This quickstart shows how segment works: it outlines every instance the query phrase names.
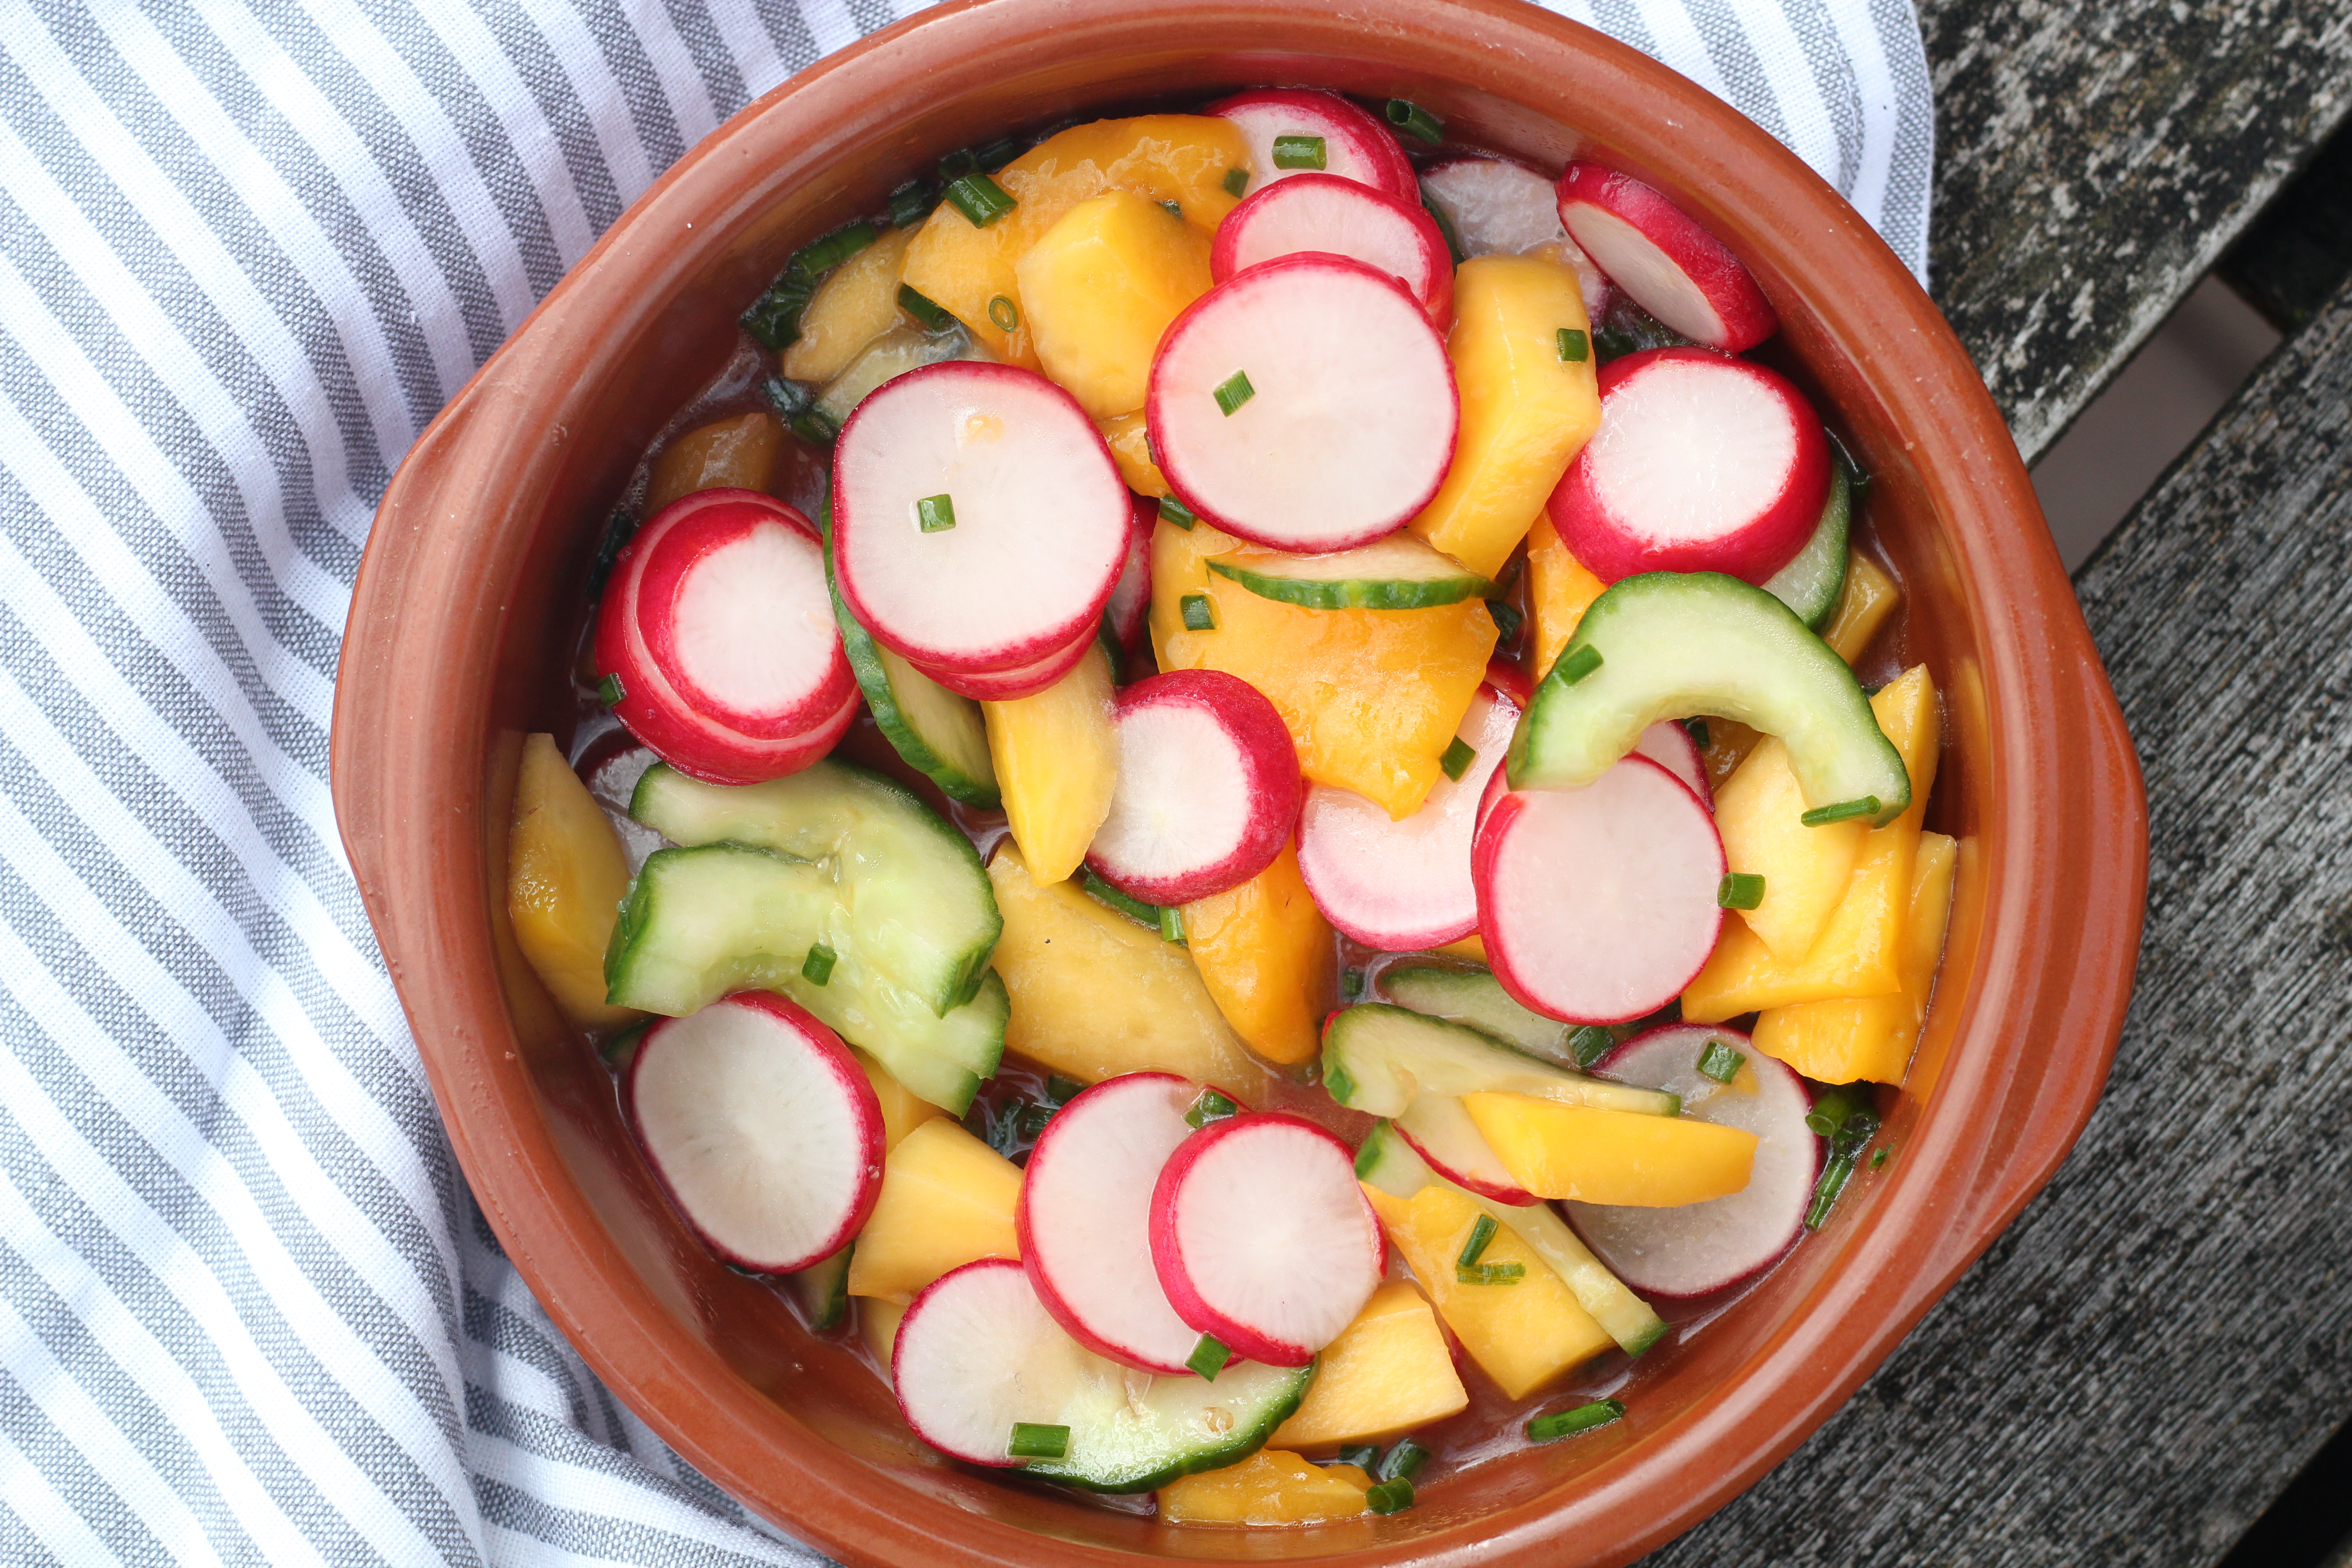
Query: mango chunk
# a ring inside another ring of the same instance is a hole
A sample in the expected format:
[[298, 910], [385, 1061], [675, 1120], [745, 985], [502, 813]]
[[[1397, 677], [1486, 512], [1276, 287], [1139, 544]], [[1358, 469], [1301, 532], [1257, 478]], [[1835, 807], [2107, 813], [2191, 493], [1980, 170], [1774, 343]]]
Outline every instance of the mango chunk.
[[1055, 685], [1026, 698], [982, 703], [990, 751], [1009, 826], [1036, 879], [1059, 882], [1075, 872], [1110, 807], [1118, 775], [1118, 737], [1112, 723], [1114, 684], [1108, 655], [1098, 645]]
[[707, 489], [731, 488], [767, 490], [773, 477], [783, 438], [783, 426], [774, 416], [762, 410], [755, 410], [702, 426], [672, 438], [655, 461], [642, 505], [642, 515], [649, 518], [680, 497]]
[[1183, 906], [1182, 921], [1189, 950], [1206, 988], [1228, 1024], [1248, 1047], [1264, 1058], [1286, 1066], [1309, 1059], [1319, 1050], [1319, 1020], [1336, 1001], [1337, 953], [1333, 930], [1323, 918], [1302, 878], [1294, 840], [1256, 877], [1240, 886]]
[[886, 1151], [896, 1149], [906, 1136], [924, 1122], [945, 1115], [945, 1110], [910, 1092], [876, 1059], [864, 1051], [852, 1047], [852, 1050], [878, 1100], [885, 1128]]
[[[957, 317], [996, 358], [1034, 370], [1041, 368], [1016, 269], [1020, 258], [1074, 206], [1113, 190], [1127, 191], [1153, 203], [1175, 201], [1184, 221], [1209, 236], [1237, 201], [1223, 185], [1229, 169], [1249, 167], [1246, 139], [1235, 125], [1219, 117], [1151, 115], [1087, 122], [1055, 134], [991, 176], [1017, 205], [987, 227], [976, 227], [950, 203], [941, 202], [918, 232], [908, 252], [902, 280]], [[991, 317], [990, 304], [1001, 295], [1013, 306], [1011, 331]]]
[[1318, 1466], [1290, 1452], [1265, 1448], [1236, 1465], [1180, 1478], [1158, 1489], [1159, 1516], [1166, 1522], [1266, 1526], [1315, 1524], [1364, 1514], [1371, 1478], [1354, 1465]]
[[1716, 795], [1716, 817], [1729, 872], [1762, 876], [1766, 887], [1759, 907], [1738, 912], [1738, 920], [1782, 963], [1798, 963], [1810, 952], [1847, 892], [1869, 824], [1857, 818], [1808, 827], [1801, 819], [1807, 806], [1780, 739], [1768, 736]]
[[1559, 536], [1547, 513], [1539, 511], [1527, 536], [1527, 570], [1531, 626], [1530, 680], [1539, 682], [1549, 672], [1590, 606], [1607, 586], [1574, 556]]
[[1496, 1093], [1464, 1096], [1464, 1106], [1515, 1183], [1538, 1196], [1627, 1206], [1678, 1206], [1741, 1192], [1749, 1181], [1758, 1138], [1752, 1132], [1685, 1118], [1652, 1116]]
[[988, 868], [1004, 924], [993, 962], [1012, 998], [1005, 1046], [1051, 1069], [1087, 1082], [1138, 1070], [1164, 1070], [1217, 1085], [1249, 1102], [1265, 1084], [1265, 1070], [1253, 1061], [1220, 1013], [1187, 951], [1094, 899], [1069, 881], [1041, 884], [1031, 877], [1017, 845], [1000, 845]]
[[568, 1020], [583, 1030], [614, 1027], [640, 1016], [636, 1010], [607, 1005], [603, 959], [630, 878], [624, 852], [611, 823], [547, 733], [529, 735], [521, 751], [509, 842], [509, 915], [518, 945]]
[[[1454, 273], [1454, 321], [1446, 343], [1460, 397], [1460, 420], [1454, 458], [1438, 493], [1409, 527], [1482, 576], [1494, 577], [1527, 533], [1571, 461], [1600, 425], [1601, 408], [1588, 322], [1577, 273], [1566, 264], [1535, 256], [1489, 255], [1461, 262]], [[1564, 330], [1583, 335], [1584, 352], [1573, 361], [1561, 358], [1558, 335]]]
[[854, 1296], [879, 1298], [903, 1306], [940, 1274], [982, 1258], [1019, 1258], [1014, 1215], [1021, 1183], [1021, 1171], [956, 1122], [943, 1117], [924, 1121], [908, 1132], [886, 1157], [881, 1192], [852, 1253], [846, 1289]]
[[1483, 1211], [1460, 1191], [1433, 1182], [1409, 1200], [1364, 1185], [1390, 1240], [1403, 1257], [1455, 1338], [1507, 1397], [1518, 1399], [1555, 1380], [1570, 1368], [1615, 1347], [1613, 1340], [1582, 1307], [1557, 1273], [1507, 1227], [1499, 1228], [1481, 1255], [1481, 1263], [1521, 1265], [1524, 1274], [1512, 1283], [1465, 1284], [1458, 1279], [1454, 1265]]
[[869, 342], [902, 321], [897, 293], [906, 256], [914, 237], [911, 230], [887, 229], [871, 244], [828, 274], [801, 313], [799, 337], [781, 354], [781, 374], [793, 379], [823, 384], [842, 374]]
[[1468, 1400], [1431, 1306], [1411, 1282], [1391, 1281], [1378, 1289], [1354, 1321], [1322, 1352], [1318, 1372], [1299, 1408], [1276, 1431], [1269, 1442], [1285, 1448], [1302, 1449], [1349, 1442], [1383, 1442], [1423, 1424], [1445, 1418], [1466, 1407]]
[[1952, 892], [1957, 844], [1943, 834], [1922, 833], [1916, 853], [1900, 961], [1901, 990], [1890, 995], [1812, 1002], [1769, 1009], [1760, 1014], [1753, 1037], [1758, 1047], [1807, 1076], [1826, 1082], [1902, 1082], [1927, 1015], [1945, 939]]
[[1462, 958], [1482, 965], [1487, 964], [1488, 961], [1482, 936], [1475, 932], [1470, 935], [1435, 949], [1440, 953]]
[[[1857, 660], [1901, 601], [1899, 585], [1876, 563], [1857, 550], [1850, 552], [1847, 576], [1829, 624], [1822, 632], [1822, 638], [1850, 665]], [[1915, 787], [1915, 799], [1924, 798], [1924, 792]]]
[[1177, 315], [1211, 288], [1210, 241], [1206, 233], [1132, 192], [1112, 191], [1077, 205], [1038, 238], [1014, 267], [1028, 331], [1045, 374], [1072, 395], [1091, 419], [1105, 419], [1143, 408], [1150, 364], [1161, 335]]
[[1144, 414], [1140, 410], [1097, 421], [1097, 426], [1125, 482], [1131, 490], [1158, 500], [1171, 494], [1167, 480], [1152, 457]]

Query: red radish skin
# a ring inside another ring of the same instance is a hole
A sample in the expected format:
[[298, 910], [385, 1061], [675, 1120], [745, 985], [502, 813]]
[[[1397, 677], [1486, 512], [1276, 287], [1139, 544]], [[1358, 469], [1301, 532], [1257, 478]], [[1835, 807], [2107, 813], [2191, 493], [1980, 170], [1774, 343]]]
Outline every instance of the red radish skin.
[[1716, 900], [1726, 861], [1712, 816], [1688, 786], [1651, 759], [1634, 753], [1582, 788], [1506, 792], [1496, 800], [1478, 832], [1472, 858], [1483, 941], [1493, 973], [1511, 995], [1535, 1012], [1574, 1024], [1614, 1024], [1643, 1017], [1679, 995], [1713, 951], [1724, 912]]
[[1185, 1375], [1198, 1336], [1171, 1308], [1158, 1280], [1150, 1243], [1150, 1206], [1157, 1180], [1168, 1158], [1195, 1131], [1184, 1119], [1202, 1087], [1173, 1074], [1150, 1072], [1123, 1075], [1089, 1087], [1064, 1105], [1045, 1126], [1027, 1163], [1015, 1215], [1021, 1258], [1039, 1300], [1069, 1334], [1090, 1351], [1124, 1364], [1162, 1375]]
[[1242, 93], [1210, 105], [1201, 112], [1234, 121], [1247, 139], [1253, 162], [1250, 193], [1315, 172], [1279, 169], [1273, 160], [1273, 142], [1278, 135], [1313, 135], [1325, 140], [1326, 174], [1349, 179], [1403, 201], [1418, 200], [1414, 170], [1392, 132], [1380, 119], [1337, 94], [1309, 89], [1265, 89]]
[[645, 1032], [625, 1079], [624, 1112], [656, 1175], [687, 1222], [721, 1259], [753, 1272], [784, 1274], [808, 1268], [847, 1244], [861, 1228], [878, 1197], [886, 1145], [878, 1099], [864, 1072], [835, 1033], [793, 1003], [771, 992], [736, 993], [686, 1017], [660, 1019]]
[[1795, 556], [1817, 528], [1831, 480], [1830, 446], [1817, 416], [1795, 386], [1769, 369], [1700, 348], [1678, 347], [1641, 352], [1614, 360], [1599, 373], [1601, 426], [1566, 472], [1546, 504], [1555, 528], [1571, 553], [1607, 584], [1650, 571], [1722, 572], [1760, 585]]
[[1607, 304], [1612, 287], [1604, 274], [1567, 234], [1560, 222], [1556, 181], [1518, 164], [1491, 157], [1464, 156], [1441, 159], [1421, 168], [1420, 181], [1424, 196], [1446, 215], [1465, 258], [1494, 254], [1528, 254], [1551, 246], [1577, 273], [1588, 316], [1597, 321]]
[[1469, 869], [1482, 794], [1498, 770], [1519, 717], [1519, 706], [1489, 684], [1475, 693], [1458, 734], [1476, 753], [1458, 781], [1441, 777], [1417, 812], [1393, 822], [1383, 808], [1350, 791], [1320, 784], [1309, 788], [1299, 822], [1298, 856], [1301, 873], [1318, 909], [1336, 929], [1371, 948], [1391, 952], [1438, 947], [1464, 938], [1478, 928], [1477, 896]]
[[1686, 786], [1711, 813], [1713, 809], [1712, 793], [1701, 751], [1681, 721], [1660, 721], [1645, 728], [1636, 743], [1635, 752], [1661, 764]]
[[1526, 673], [1515, 659], [1499, 657], [1490, 660], [1485, 678], [1486, 683], [1496, 689], [1523, 710], [1531, 698], [1533, 688]]
[[986, 1258], [947, 1272], [917, 1295], [898, 1325], [891, 1358], [891, 1382], [902, 1414], [917, 1436], [952, 1458], [992, 1468], [1018, 1467], [1006, 1449], [1014, 1423], [1053, 1424], [1064, 1413], [1066, 1400], [1097, 1362], [1062, 1330], [1037, 1299], [1021, 1262]]
[[1475, 1194], [1514, 1206], [1532, 1206], [1543, 1200], [1516, 1185], [1457, 1097], [1417, 1093], [1404, 1113], [1392, 1121], [1392, 1127], [1439, 1175]]
[[1630, 176], [1592, 163], [1570, 163], [1557, 184], [1558, 216], [1563, 227], [1618, 288], [1659, 321], [1699, 343], [1736, 354], [1755, 346], [1777, 331], [1777, 316], [1749, 271], [1723, 243], [1656, 190]]
[[1091, 628], [1063, 648], [1055, 650], [1034, 663], [1003, 671], [974, 672], [918, 663], [917, 668], [942, 686], [976, 700], [1010, 700], [1037, 693], [1055, 684], [1078, 664], [1096, 642], [1096, 634]]
[[[1442, 484], [1454, 450], [1460, 410], [1451, 363], [1419, 302], [1388, 274], [1348, 258], [1300, 252], [1239, 271], [1188, 307], [1162, 335], [1151, 373], [1146, 410], [1165, 478], [1184, 505], [1217, 527], [1257, 544], [1300, 552], [1328, 552], [1370, 542], [1411, 521]], [[1215, 395], [1237, 374], [1246, 376], [1254, 395], [1227, 414]]]
[[1386, 1259], [1382, 1232], [1355, 1180], [1352, 1152], [1330, 1132], [1302, 1118], [1284, 1112], [1248, 1112], [1208, 1125], [1187, 1140], [1163, 1167], [1151, 1201], [1151, 1253], [1167, 1298], [1188, 1326], [1216, 1338], [1237, 1358], [1278, 1366], [1304, 1365], [1349, 1325], [1380, 1282]]
[[1147, 628], [1151, 586], [1150, 546], [1158, 516], [1158, 500], [1138, 494], [1132, 498], [1133, 526], [1125, 560], [1105, 611], [1113, 635], [1123, 649], [1132, 654], [1141, 647]]
[[1309, 172], [1265, 186], [1242, 202], [1219, 224], [1212, 251], [1212, 277], [1218, 283], [1250, 267], [1286, 255], [1317, 251], [1345, 256], [1389, 274], [1421, 301], [1433, 326], [1442, 333], [1450, 326], [1453, 311], [1453, 262], [1442, 233], [1425, 210], [1353, 180]]
[[[1562, 1210], [1585, 1240], [1629, 1288], [1645, 1296], [1675, 1300], [1710, 1295], [1744, 1282], [1772, 1265], [1799, 1241], [1823, 1153], [1822, 1142], [1804, 1123], [1813, 1095], [1797, 1073], [1756, 1048], [1748, 1037], [1736, 1029], [1677, 1024], [1650, 1030], [1621, 1045], [1592, 1066], [1597, 1074], [1684, 1096], [1684, 1116], [1754, 1132], [1759, 1140], [1748, 1185], [1738, 1194], [1681, 1207], [1643, 1209], [1566, 1202]], [[1742, 1072], [1753, 1084], [1721, 1085], [1696, 1071], [1696, 1063], [1710, 1040], [1719, 1041], [1748, 1058]]]
[[[1008, 365], [951, 360], [894, 377], [862, 401], [840, 431], [834, 459], [834, 539], [837, 583], [845, 602], [878, 641], [925, 668], [982, 675], [1032, 666], [1093, 633], [1129, 552], [1131, 500], [1100, 435], [1073, 398], [1042, 375]], [[953, 526], [926, 533], [919, 524], [918, 502], [944, 494], [952, 502]]]
[[1118, 778], [1108, 814], [1088, 849], [1086, 863], [1108, 882], [1134, 898], [1162, 906], [1184, 904], [1246, 882], [1273, 862], [1298, 821], [1303, 788], [1294, 742], [1272, 703], [1248, 683], [1219, 670], [1166, 671], [1122, 689], [1113, 716], [1119, 736]]

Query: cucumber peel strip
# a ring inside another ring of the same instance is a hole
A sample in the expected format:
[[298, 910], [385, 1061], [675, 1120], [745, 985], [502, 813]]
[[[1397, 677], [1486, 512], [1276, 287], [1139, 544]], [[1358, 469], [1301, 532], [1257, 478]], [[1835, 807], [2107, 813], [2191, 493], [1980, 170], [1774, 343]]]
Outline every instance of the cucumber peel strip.
[[1437, 607], [1496, 595], [1496, 585], [1412, 535], [1398, 533], [1354, 549], [1309, 556], [1248, 548], [1206, 560], [1210, 571], [1234, 582], [1259, 597], [1307, 608], [1400, 610]]
[[1847, 575], [1853, 490], [1843, 461], [1832, 460], [1830, 493], [1816, 529], [1793, 558], [1762, 586], [1785, 604], [1816, 632], [1833, 616]]

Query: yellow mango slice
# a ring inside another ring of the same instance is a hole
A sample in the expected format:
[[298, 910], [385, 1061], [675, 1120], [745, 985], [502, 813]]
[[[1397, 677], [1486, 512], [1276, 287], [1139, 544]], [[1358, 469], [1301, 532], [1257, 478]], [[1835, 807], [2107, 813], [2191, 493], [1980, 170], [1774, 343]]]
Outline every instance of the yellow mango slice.
[[547, 733], [529, 735], [520, 755], [509, 843], [509, 913], [518, 945], [566, 1017], [583, 1030], [617, 1026], [641, 1016], [635, 1010], [607, 1005], [603, 957], [630, 879], [622, 847], [608, 819]]
[[1050, 882], [1067, 879], [1082, 862], [1087, 848], [1109, 811], [1118, 776], [1118, 738], [1111, 721], [1115, 690], [1108, 656], [1098, 645], [1055, 685], [1027, 698], [982, 703], [989, 747], [1009, 826], [1036, 879]]
[[699, 426], [670, 440], [655, 461], [641, 511], [649, 518], [679, 498], [706, 489], [734, 488], [766, 490], [772, 479], [783, 437], [783, 426], [774, 416], [760, 409]]
[[909, 1132], [924, 1122], [945, 1115], [942, 1109], [911, 1093], [877, 1060], [864, 1051], [852, 1047], [853, 1052], [877, 1097], [885, 1127], [886, 1152], [896, 1149]]
[[[1900, 589], [1891, 577], [1869, 557], [1857, 551], [1850, 552], [1847, 575], [1837, 605], [1821, 636], [1850, 665], [1859, 658], [1875, 635], [1900, 603]], [[1923, 793], [1915, 788], [1915, 798], [1923, 798]]]
[[1371, 1480], [1360, 1468], [1351, 1465], [1318, 1466], [1289, 1451], [1264, 1449], [1235, 1465], [1180, 1478], [1160, 1488], [1156, 1495], [1160, 1520], [1176, 1523], [1271, 1526], [1320, 1523], [1363, 1514]]
[[1749, 1180], [1758, 1139], [1752, 1132], [1685, 1118], [1649, 1116], [1506, 1094], [1478, 1093], [1464, 1097], [1464, 1106], [1514, 1181], [1538, 1196], [1626, 1206], [1678, 1206], [1741, 1192]]
[[875, 1298], [856, 1302], [859, 1339], [878, 1365], [887, 1384], [893, 1354], [897, 1331], [905, 1315], [906, 1306]]
[[1209, 236], [1150, 200], [1128, 191], [1111, 191], [1077, 205], [1038, 238], [1014, 267], [1025, 323], [1045, 374], [1069, 393], [1092, 419], [1105, 419], [1142, 409], [1153, 355], [1168, 324], [1211, 287]]
[[1337, 951], [1332, 930], [1315, 904], [1300, 872], [1295, 842], [1286, 843], [1274, 862], [1249, 882], [1182, 907], [1183, 930], [1189, 950], [1205, 987], [1228, 1023], [1251, 1050], [1286, 1067], [1311, 1058], [1318, 1051], [1320, 1019], [1336, 1000]]
[[1957, 842], [1942, 834], [1922, 833], [1916, 853], [1900, 961], [1901, 988], [1895, 994], [1811, 1002], [1768, 1009], [1760, 1014], [1753, 1036], [1758, 1047], [1807, 1076], [1826, 1082], [1902, 1082], [1928, 1008], [1945, 938], [1953, 888]]
[[1223, 1017], [1186, 950], [1101, 903], [1068, 881], [1041, 884], [1030, 876], [1016, 845], [1001, 845], [988, 866], [1004, 926], [992, 961], [1011, 996], [1006, 1047], [1054, 1070], [1087, 1082], [1133, 1071], [1162, 1070], [1218, 1085], [1247, 1102], [1260, 1091], [1265, 1077]]
[[1546, 513], [1539, 510], [1527, 536], [1527, 567], [1531, 631], [1531, 679], [1538, 682], [1548, 674], [1591, 605], [1607, 586], [1570, 552]]
[[1441, 953], [1462, 958], [1483, 965], [1488, 963], [1482, 937], [1475, 932], [1454, 942], [1446, 944], [1435, 950]]
[[1131, 490], [1158, 500], [1171, 494], [1166, 479], [1151, 456], [1144, 414], [1140, 410], [1097, 421], [1097, 427], [1108, 448], [1125, 483]]
[[[1454, 321], [1446, 342], [1460, 398], [1460, 419], [1454, 457], [1442, 488], [1409, 528], [1474, 572], [1492, 578], [1520, 542], [1575, 456], [1600, 426], [1601, 409], [1588, 322], [1577, 274], [1564, 264], [1535, 256], [1489, 255], [1466, 259], [1454, 269]], [[1578, 361], [1561, 359], [1557, 336], [1563, 328], [1585, 335], [1586, 352]]]
[[1515, 1283], [1465, 1284], [1458, 1280], [1454, 1265], [1483, 1211], [1460, 1191], [1433, 1182], [1407, 1201], [1368, 1185], [1363, 1188], [1387, 1232], [1449, 1328], [1483, 1371], [1512, 1399], [1520, 1398], [1555, 1380], [1570, 1368], [1616, 1346], [1612, 1339], [1578, 1301], [1557, 1273], [1507, 1227], [1498, 1228], [1479, 1258], [1484, 1263], [1521, 1265], [1525, 1272]]
[[906, 1304], [929, 1283], [956, 1267], [983, 1258], [1019, 1258], [1014, 1216], [1021, 1183], [1021, 1171], [955, 1121], [942, 1117], [924, 1121], [908, 1132], [886, 1158], [881, 1191], [852, 1253], [847, 1283], [848, 1293]]
[[1768, 736], [1716, 794], [1716, 817], [1729, 872], [1761, 875], [1766, 886], [1758, 908], [1737, 912], [1741, 921], [1780, 961], [1800, 963], [1812, 947], [1847, 892], [1869, 824], [1855, 819], [1808, 827], [1801, 819], [1807, 806], [1780, 739]]
[[903, 321], [898, 300], [900, 275], [914, 231], [886, 228], [874, 242], [827, 274], [800, 315], [800, 336], [783, 351], [779, 363], [782, 374], [793, 379], [823, 384], [840, 374], [869, 342]]
[[[985, 228], [976, 227], [950, 204], [942, 201], [919, 230], [908, 254], [902, 280], [954, 315], [999, 359], [1032, 369], [1040, 368], [1015, 268], [1022, 256], [1073, 207], [1114, 189], [1129, 192], [1154, 203], [1176, 201], [1184, 221], [1210, 236], [1237, 200], [1223, 185], [1228, 169], [1249, 166], [1246, 140], [1234, 124], [1216, 116], [1152, 115], [1089, 122], [1058, 132], [996, 172], [992, 179], [1017, 205]], [[1000, 295], [1011, 301], [1016, 326], [1009, 331], [990, 317], [989, 305]]]
[[1275, 1432], [1269, 1443], [1286, 1449], [1302, 1449], [1349, 1442], [1383, 1442], [1423, 1424], [1448, 1417], [1466, 1407], [1468, 1399], [1430, 1304], [1410, 1282], [1393, 1280], [1379, 1288], [1353, 1322], [1322, 1352], [1318, 1373], [1299, 1408]]

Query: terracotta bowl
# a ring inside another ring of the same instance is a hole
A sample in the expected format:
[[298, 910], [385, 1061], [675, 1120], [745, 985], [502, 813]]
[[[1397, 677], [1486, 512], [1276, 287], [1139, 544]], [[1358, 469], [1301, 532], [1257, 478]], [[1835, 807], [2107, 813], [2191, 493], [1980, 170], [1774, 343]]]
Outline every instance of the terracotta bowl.
[[[389, 487], [368, 546], [344, 644], [333, 737], [333, 789], [346, 845], [465, 1170], [508, 1253], [594, 1370], [692, 1462], [766, 1517], [852, 1563], [1101, 1563], [1135, 1555], [1467, 1563], [1532, 1548], [1543, 1563], [1620, 1563], [1685, 1530], [1756, 1479], [1834, 1409], [2056, 1169], [2098, 1096], [2129, 992], [2146, 876], [2144, 800], [2132, 748], [2004, 424], [1938, 312], [1858, 216], [1792, 156], [1721, 101], [1600, 34], [1507, 0], [1358, 0], [1336, 9], [1282, 0], [987, 0], [939, 7], [830, 58], [734, 117], [641, 199], [434, 423]], [[717, 1265], [681, 1227], [622, 1130], [609, 1078], [520, 964], [503, 920], [504, 825], [520, 735], [569, 724], [564, 693], [589, 561], [612, 499], [649, 439], [732, 351], [736, 318], [799, 242], [879, 205], [888, 189], [945, 152], [1016, 128], [1202, 98], [1250, 84], [1312, 84], [1431, 106], [1458, 138], [1556, 169], [1580, 149], [1660, 185], [1745, 257], [1782, 316], [1782, 351], [1874, 477], [1867, 518], [1908, 594], [1899, 656], [1930, 662], [1948, 698], [1935, 824], [1964, 840], [1957, 903], [1933, 1018], [1889, 1124], [1895, 1159], [1855, 1183], [1830, 1226], [1703, 1332], [1643, 1365], [1615, 1427], [1476, 1468], [1400, 1515], [1290, 1531], [1189, 1531], [1002, 1483], [943, 1462], [910, 1439], [884, 1388], [846, 1352], [806, 1336], [772, 1289]]]

